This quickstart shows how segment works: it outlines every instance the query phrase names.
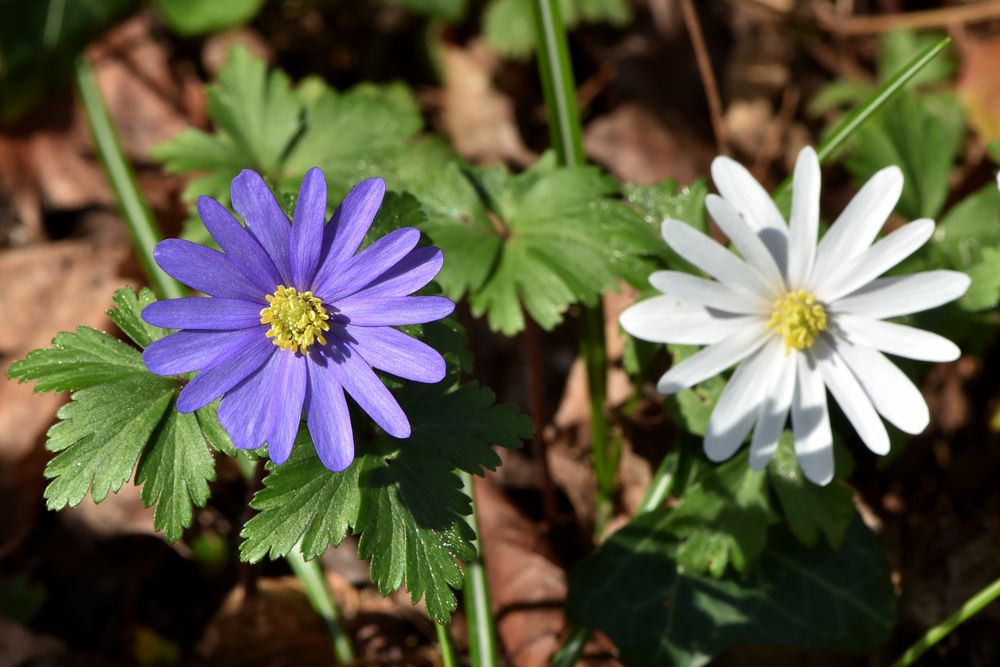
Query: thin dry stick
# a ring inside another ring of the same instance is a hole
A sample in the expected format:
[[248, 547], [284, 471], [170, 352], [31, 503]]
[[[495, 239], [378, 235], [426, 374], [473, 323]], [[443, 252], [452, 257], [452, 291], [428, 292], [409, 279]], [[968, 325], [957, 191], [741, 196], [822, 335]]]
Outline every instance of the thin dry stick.
[[820, 2], [813, 3], [818, 21], [826, 29], [834, 33], [854, 35], [880, 33], [899, 28], [920, 29], [942, 27], [958, 24], [966, 24], [982, 22], [1000, 18], [1000, 0], [987, 0], [980, 2], [928, 10], [889, 15], [839, 17], [827, 4]]
[[729, 149], [724, 126], [721, 101], [698, 16], [692, 0], [681, 0], [680, 4], [685, 24], [689, 33], [709, 108], [718, 154], [729, 155]]
[[798, 88], [792, 87], [786, 89], [783, 95], [782, 103], [777, 116], [768, 128], [759, 148], [753, 165], [750, 172], [759, 182], [763, 182], [765, 176], [781, 147], [781, 138], [785, 133], [793, 120], [795, 111], [798, 105], [800, 94]]

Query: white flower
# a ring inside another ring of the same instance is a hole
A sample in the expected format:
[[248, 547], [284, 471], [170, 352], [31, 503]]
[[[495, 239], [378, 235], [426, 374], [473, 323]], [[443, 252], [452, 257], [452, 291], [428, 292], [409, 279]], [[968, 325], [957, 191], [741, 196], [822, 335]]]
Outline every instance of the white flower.
[[903, 176], [897, 167], [884, 168], [868, 181], [818, 243], [820, 170], [816, 153], [808, 147], [801, 152], [795, 166], [790, 226], [767, 193], [740, 164], [722, 156], [713, 162], [712, 175], [721, 196], [708, 195], [707, 210], [743, 258], [681, 221], [665, 220], [661, 234], [672, 250], [716, 280], [674, 271], [660, 271], [650, 275], [650, 283], [663, 294], [630, 306], [619, 319], [625, 331], [638, 338], [655, 342], [707, 346], [670, 369], [659, 381], [656, 389], [666, 395], [695, 385], [738, 363], [710, 418], [704, 441], [706, 455], [716, 462], [732, 457], [751, 430], [750, 465], [762, 470], [773, 454], [790, 412], [797, 456], [806, 477], [818, 484], [826, 484], [834, 477], [833, 446], [826, 395], [828, 389], [866, 445], [878, 455], [889, 452], [889, 439], [880, 415], [906, 433], [919, 434], [929, 422], [928, 408], [919, 390], [883, 353], [926, 361], [952, 361], [961, 354], [957, 346], [941, 336], [885, 319], [930, 309], [960, 297], [971, 283], [964, 273], [938, 270], [887, 278], [878, 278], [930, 239], [935, 223], [927, 218], [906, 224], [872, 244], [902, 194]]

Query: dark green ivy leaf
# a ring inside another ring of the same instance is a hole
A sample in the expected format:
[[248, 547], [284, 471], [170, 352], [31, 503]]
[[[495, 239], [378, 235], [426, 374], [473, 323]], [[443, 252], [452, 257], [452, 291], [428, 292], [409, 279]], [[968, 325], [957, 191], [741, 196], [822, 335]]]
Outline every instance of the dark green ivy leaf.
[[895, 621], [895, 600], [888, 567], [877, 540], [859, 519], [850, 526], [838, 550], [824, 544], [811, 548], [802, 545], [782, 527], [774, 527], [756, 568], [746, 575], [729, 574], [719, 579], [682, 569], [677, 558], [678, 543], [670, 528], [671, 510], [661, 509], [639, 516], [612, 536], [571, 574], [568, 610], [572, 622], [604, 631], [616, 642], [623, 662], [632, 667], [668, 665], [703, 665], [732, 645], [742, 643], [808, 646], [841, 651], [869, 652], [884, 644]]

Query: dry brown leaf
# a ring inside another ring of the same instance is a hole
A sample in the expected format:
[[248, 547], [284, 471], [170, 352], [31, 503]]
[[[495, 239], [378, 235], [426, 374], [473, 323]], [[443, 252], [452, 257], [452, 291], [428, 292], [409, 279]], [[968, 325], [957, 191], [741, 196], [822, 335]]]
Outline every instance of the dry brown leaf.
[[600, 163], [621, 180], [642, 184], [649, 184], [668, 178], [674, 178], [685, 185], [707, 173], [712, 154], [704, 144], [691, 138], [685, 133], [670, 132], [670, 126], [644, 107], [633, 103], [625, 103], [612, 112], [597, 118], [587, 126], [584, 136], [584, 143], [587, 154]]
[[486, 45], [483, 40], [475, 39], [466, 48], [450, 45], [443, 46], [443, 58], [446, 84], [441, 94], [441, 122], [444, 130], [460, 155], [476, 163], [507, 161], [523, 167], [533, 163], [538, 157], [523, 144], [516, 124], [512, 100], [493, 86], [492, 77], [499, 64], [499, 59]]
[[984, 142], [1000, 140], [1000, 72], [995, 65], [1000, 57], [1000, 35], [973, 46], [967, 50], [962, 66], [962, 73], [957, 85], [957, 91], [968, 115], [970, 124]]

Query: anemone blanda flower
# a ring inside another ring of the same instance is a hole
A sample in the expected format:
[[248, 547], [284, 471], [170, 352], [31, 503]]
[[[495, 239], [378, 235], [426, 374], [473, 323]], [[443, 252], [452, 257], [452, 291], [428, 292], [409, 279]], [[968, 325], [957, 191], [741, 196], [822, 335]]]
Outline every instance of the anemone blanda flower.
[[900, 197], [904, 178], [896, 166], [881, 170], [866, 183], [818, 243], [820, 170], [816, 153], [808, 146], [800, 153], [794, 171], [790, 225], [786, 222], [767, 193], [743, 167], [726, 157], [713, 161], [712, 177], [722, 196], [708, 195], [707, 209], [742, 257], [681, 221], [665, 220], [661, 233], [669, 246], [715, 281], [669, 270], [651, 274], [650, 283], [663, 294], [632, 305], [619, 318], [624, 329], [637, 338], [657, 342], [707, 346], [670, 369], [658, 382], [657, 390], [667, 395], [695, 385], [738, 363], [711, 415], [703, 443], [707, 457], [718, 462], [734, 455], [751, 430], [750, 465], [761, 470], [773, 454], [790, 413], [797, 457], [807, 478], [821, 485], [833, 479], [833, 447], [826, 393], [828, 389], [867, 447], [881, 456], [889, 451], [889, 439], [880, 415], [906, 433], [920, 433], [929, 422], [928, 408], [919, 390], [883, 353], [926, 361], [951, 361], [961, 354], [954, 343], [936, 334], [885, 320], [929, 309], [958, 298], [968, 289], [970, 278], [956, 271], [930, 271], [899, 277], [879, 277], [931, 238], [934, 222], [925, 218], [905, 225], [872, 243]]
[[232, 206], [246, 221], [245, 229], [220, 203], [204, 195], [196, 202], [201, 219], [223, 252], [178, 239], [165, 240], [156, 246], [154, 258], [163, 271], [208, 296], [158, 301], [145, 308], [141, 316], [152, 325], [181, 330], [151, 344], [142, 355], [149, 370], [161, 376], [200, 371], [181, 391], [176, 404], [180, 412], [192, 412], [222, 396], [217, 415], [238, 448], [252, 449], [268, 443], [270, 460], [280, 464], [288, 459], [304, 408], [309, 431], [323, 465], [335, 471], [348, 467], [354, 458], [353, 433], [344, 391], [388, 434], [401, 439], [410, 436], [409, 420], [372, 368], [418, 382], [438, 382], [445, 376], [445, 361], [433, 348], [392, 327], [435, 321], [450, 314], [455, 305], [445, 297], [409, 296], [429, 282], [442, 267], [442, 254], [436, 247], [416, 247], [421, 232], [414, 228], [397, 229], [356, 253], [381, 204], [386, 185], [380, 178], [369, 179], [356, 186], [324, 226], [327, 195], [324, 173], [314, 167], [304, 178], [291, 224], [259, 174], [245, 170], [232, 181]]

